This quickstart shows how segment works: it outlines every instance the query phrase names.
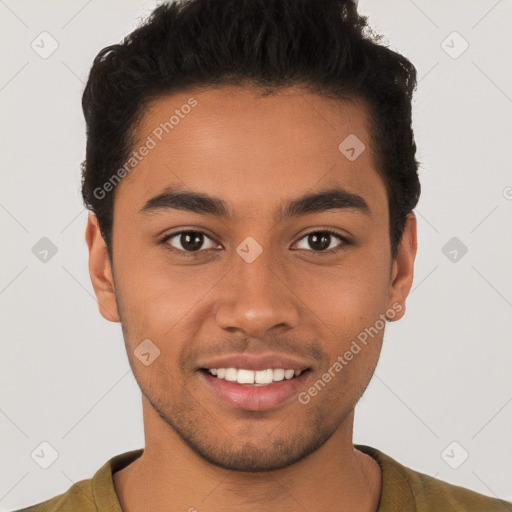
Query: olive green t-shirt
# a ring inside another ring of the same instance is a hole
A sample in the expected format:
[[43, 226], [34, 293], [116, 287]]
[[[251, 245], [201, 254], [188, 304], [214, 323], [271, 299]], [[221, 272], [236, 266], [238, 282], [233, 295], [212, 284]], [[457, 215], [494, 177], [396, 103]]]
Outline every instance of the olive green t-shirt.
[[[377, 449], [363, 445], [354, 445], [357, 449], [373, 457], [380, 465], [382, 472], [382, 492], [377, 512], [512, 512], [512, 503], [483, 495], [459, 486], [453, 485], [405, 467]], [[144, 449], [138, 449], [115, 456], [104, 464], [91, 479], [82, 480], [74, 484], [64, 493], [45, 502], [22, 509], [16, 512], [122, 512], [113, 483], [113, 473], [122, 469], [142, 455]]]

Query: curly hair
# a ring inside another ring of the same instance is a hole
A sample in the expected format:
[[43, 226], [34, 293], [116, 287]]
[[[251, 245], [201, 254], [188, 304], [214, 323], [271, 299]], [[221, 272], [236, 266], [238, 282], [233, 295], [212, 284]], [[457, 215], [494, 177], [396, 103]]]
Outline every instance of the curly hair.
[[394, 259], [401, 240], [407, 216], [416, 206], [420, 195], [416, 149], [412, 127], [412, 97], [416, 84], [416, 69], [408, 59], [381, 44], [381, 36], [375, 35], [368, 25], [368, 18], [359, 14], [354, 0], [183, 0], [161, 4], [131, 33], [120, 42], [102, 49], [94, 60], [82, 98], [82, 104], [87, 130], [86, 156], [82, 164], [82, 195], [85, 206], [95, 213], [112, 262], [112, 236], [115, 187], [109, 194], [97, 192], [127, 160], [135, 141], [135, 130], [149, 102], [157, 97], [201, 87], [216, 87], [224, 85], [251, 86], [266, 91], [297, 85], [317, 94], [341, 100], [361, 99], [367, 107], [370, 119], [370, 133], [377, 169], [385, 184], [388, 199], [391, 253]]

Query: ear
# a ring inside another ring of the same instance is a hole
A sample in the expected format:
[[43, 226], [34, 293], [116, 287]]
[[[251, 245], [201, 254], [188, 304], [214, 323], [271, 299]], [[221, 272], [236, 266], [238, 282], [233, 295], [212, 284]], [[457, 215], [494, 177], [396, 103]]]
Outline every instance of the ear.
[[111, 267], [105, 242], [101, 234], [97, 219], [94, 213], [89, 213], [85, 236], [89, 251], [89, 273], [98, 303], [100, 314], [107, 320], [113, 322], [119, 322], [120, 320], [115, 293], [115, 286]]
[[388, 298], [388, 309], [395, 312], [394, 316], [387, 319], [390, 321], [396, 321], [403, 317], [405, 313], [405, 303], [413, 282], [414, 269], [414, 265], [417, 249], [417, 228], [415, 215], [411, 212], [407, 217], [403, 235], [395, 258], [392, 265], [391, 282]]

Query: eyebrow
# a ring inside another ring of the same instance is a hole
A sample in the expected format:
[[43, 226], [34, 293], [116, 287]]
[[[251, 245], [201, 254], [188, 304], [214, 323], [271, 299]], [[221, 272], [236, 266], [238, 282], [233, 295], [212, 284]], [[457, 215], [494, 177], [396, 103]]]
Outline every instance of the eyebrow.
[[[157, 195], [148, 200], [139, 212], [146, 215], [165, 211], [171, 209], [187, 211], [195, 213], [220, 217], [227, 220], [236, 221], [238, 217], [232, 208], [223, 200], [204, 193], [187, 191], [180, 186], [170, 186]], [[276, 223], [292, 218], [314, 213], [319, 213], [334, 210], [354, 210], [369, 215], [370, 209], [367, 203], [363, 198], [340, 187], [333, 187], [312, 193], [308, 193], [293, 199], [278, 208], [274, 217]]]

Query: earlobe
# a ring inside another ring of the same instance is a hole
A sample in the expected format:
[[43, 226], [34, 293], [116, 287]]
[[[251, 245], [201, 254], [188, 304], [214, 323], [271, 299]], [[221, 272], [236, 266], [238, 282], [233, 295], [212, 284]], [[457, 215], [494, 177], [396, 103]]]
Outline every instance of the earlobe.
[[118, 310], [115, 292], [115, 286], [110, 262], [108, 256], [107, 248], [101, 233], [95, 214], [89, 213], [85, 235], [85, 239], [89, 250], [89, 272], [97, 300], [100, 313], [106, 320], [113, 322], [120, 322], [120, 317]]
[[402, 238], [393, 265], [391, 278], [391, 282], [388, 299], [388, 310], [393, 310], [396, 314], [389, 318], [390, 322], [398, 320], [404, 316], [406, 299], [411, 289], [414, 275], [414, 265], [417, 249], [417, 228], [415, 215], [412, 212], [408, 214]]

